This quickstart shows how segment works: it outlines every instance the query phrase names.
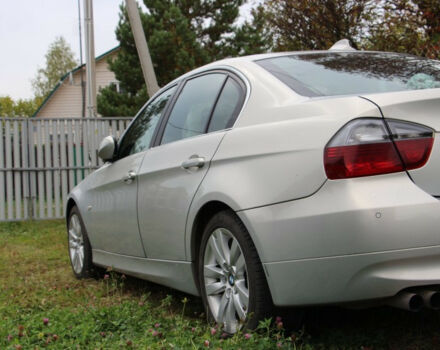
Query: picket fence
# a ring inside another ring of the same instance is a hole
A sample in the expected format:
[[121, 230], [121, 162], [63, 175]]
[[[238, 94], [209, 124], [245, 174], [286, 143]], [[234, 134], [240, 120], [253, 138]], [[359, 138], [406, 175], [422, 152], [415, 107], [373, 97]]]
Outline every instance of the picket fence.
[[13, 221], [33, 219], [63, 218], [67, 195], [71, 189], [90, 173], [102, 165], [102, 161], [97, 155], [97, 149], [102, 139], [109, 134], [119, 138], [132, 118], [113, 117], [109, 118], [4, 118], [0, 119], [0, 221]]

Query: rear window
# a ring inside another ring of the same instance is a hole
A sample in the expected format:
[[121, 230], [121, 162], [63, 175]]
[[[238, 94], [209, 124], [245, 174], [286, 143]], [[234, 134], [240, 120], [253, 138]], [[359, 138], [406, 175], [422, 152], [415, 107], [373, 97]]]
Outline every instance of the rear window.
[[298, 54], [265, 59], [255, 62], [267, 70], [298, 93], [307, 96], [326, 96], [373, 93], [436, 88], [440, 88], [440, 61], [427, 59], [403, 54], [356, 52], [351, 53], [342, 52], [338, 53], [322, 53]]

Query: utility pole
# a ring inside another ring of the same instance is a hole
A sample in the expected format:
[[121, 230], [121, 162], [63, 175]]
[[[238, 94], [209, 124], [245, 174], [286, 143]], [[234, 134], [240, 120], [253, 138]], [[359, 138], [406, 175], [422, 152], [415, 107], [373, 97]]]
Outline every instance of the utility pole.
[[151, 98], [159, 89], [153, 65], [149, 51], [148, 46], [143, 29], [136, 1], [134, 0], [126, 0], [126, 7], [135, 43], [140, 61], [143, 74], [147, 89], [148, 94]]
[[92, 0], [84, 0], [84, 16], [85, 38], [86, 59], [87, 95], [87, 117], [94, 117], [97, 115], [96, 110], [96, 83], [95, 60], [94, 40], [93, 17], [93, 5]]
[[80, 74], [81, 94], [81, 115], [84, 119], [86, 110], [85, 102], [86, 104], [85, 97], [85, 89], [83, 73], [83, 63], [82, 42], [82, 38], [81, 21], [80, 0], [78, 0], [78, 18], [79, 38], [80, 59]]

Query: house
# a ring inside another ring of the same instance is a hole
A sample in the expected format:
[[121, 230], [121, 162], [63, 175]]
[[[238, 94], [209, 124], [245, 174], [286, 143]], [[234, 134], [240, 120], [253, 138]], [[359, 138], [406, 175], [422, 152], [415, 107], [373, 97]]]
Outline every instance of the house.
[[[83, 93], [81, 87], [81, 71], [84, 84], [86, 81], [86, 73], [85, 64], [77, 67], [63, 76], [47, 97], [42, 103], [32, 117], [49, 118], [81, 118], [87, 105], [87, 101], [83, 101]], [[96, 86], [98, 94], [100, 88], [113, 84], [118, 88], [119, 84], [115, 77], [114, 73], [109, 69], [107, 60], [115, 57], [119, 49], [119, 46], [108, 51], [97, 57], [95, 65], [96, 69]], [[85, 86], [84, 86], [84, 99], [86, 99]]]

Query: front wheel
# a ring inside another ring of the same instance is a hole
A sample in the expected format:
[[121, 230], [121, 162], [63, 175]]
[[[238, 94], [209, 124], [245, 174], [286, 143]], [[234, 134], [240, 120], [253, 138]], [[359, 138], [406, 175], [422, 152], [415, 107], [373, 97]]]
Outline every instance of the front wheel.
[[75, 205], [70, 211], [67, 222], [68, 236], [68, 248], [71, 265], [75, 276], [78, 279], [90, 277], [94, 270], [92, 260], [92, 252], [85, 227], [78, 209]]
[[222, 211], [215, 215], [206, 226], [203, 235], [198, 260], [199, 279], [202, 297], [209, 320], [223, 325], [224, 331], [231, 334], [235, 333], [242, 327], [252, 329], [256, 327], [260, 321], [270, 313], [272, 303], [264, 272], [255, 247], [246, 229], [235, 213], [228, 211]]

